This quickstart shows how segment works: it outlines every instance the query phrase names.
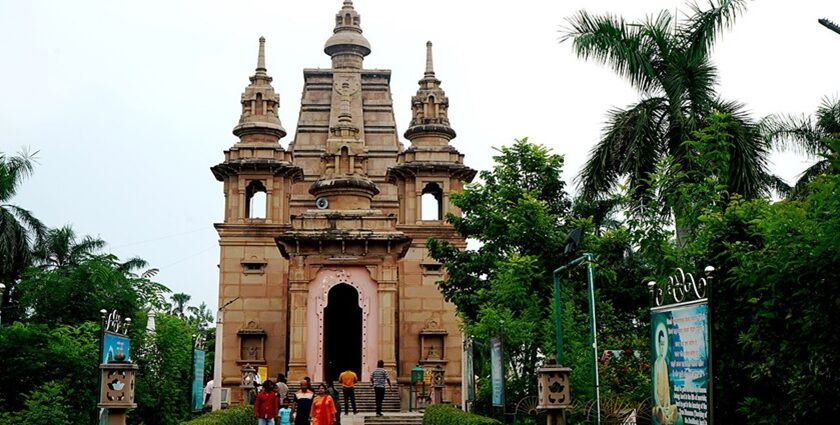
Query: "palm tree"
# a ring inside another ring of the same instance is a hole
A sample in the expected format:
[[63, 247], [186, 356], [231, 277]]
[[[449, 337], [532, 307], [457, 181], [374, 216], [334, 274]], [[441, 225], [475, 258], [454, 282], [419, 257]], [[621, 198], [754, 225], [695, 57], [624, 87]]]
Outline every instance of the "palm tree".
[[0, 282], [11, 283], [31, 261], [31, 252], [33, 244], [45, 236], [45, 226], [29, 211], [10, 203], [23, 180], [32, 174], [33, 168], [34, 154], [23, 153], [10, 157], [0, 152]]
[[591, 59], [609, 66], [641, 93], [641, 99], [629, 107], [610, 110], [602, 138], [594, 148], [578, 179], [585, 197], [592, 198], [611, 192], [622, 178], [627, 178], [633, 198], [640, 200], [646, 191], [648, 179], [663, 156], [670, 155], [677, 164], [685, 162], [686, 148], [682, 145], [712, 112], [729, 113], [735, 123], [730, 147], [729, 190], [750, 197], [761, 195], [778, 182], [766, 169], [767, 148], [756, 127], [739, 103], [721, 100], [716, 93], [717, 70], [709, 57], [718, 32], [733, 25], [734, 21], [745, 9], [746, 0], [711, 0], [712, 8], [707, 10], [691, 5], [692, 15], [677, 20], [666, 10], [641, 22], [626, 22], [623, 18], [608, 14], [597, 16], [582, 10], [568, 20], [570, 27], [565, 30], [560, 42], [571, 40], [575, 52], [580, 58]]
[[187, 304], [191, 298], [191, 296], [187, 294], [183, 293], [173, 293], [170, 298], [174, 304], [170, 313], [177, 316], [183, 318], [185, 317], [185, 311], [187, 307]]
[[824, 98], [813, 117], [782, 114], [771, 115], [763, 119], [761, 123], [761, 129], [766, 139], [782, 151], [790, 149], [807, 155], [812, 158], [821, 158], [801, 174], [793, 189], [793, 195], [802, 194], [805, 186], [821, 174], [839, 171], [832, 169], [828, 156], [836, 154], [835, 147], [840, 141], [840, 98]]
[[102, 239], [86, 236], [78, 241], [72, 226], [67, 225], [60, 228], [48, 230], [46, 237], [36, 243], [34, 253], [36, 261], [41, 268], [49, 270], [72, 265], [77, 265], [84, 260], [95, 256], [97, 251], [101, 250], [107, 244]]

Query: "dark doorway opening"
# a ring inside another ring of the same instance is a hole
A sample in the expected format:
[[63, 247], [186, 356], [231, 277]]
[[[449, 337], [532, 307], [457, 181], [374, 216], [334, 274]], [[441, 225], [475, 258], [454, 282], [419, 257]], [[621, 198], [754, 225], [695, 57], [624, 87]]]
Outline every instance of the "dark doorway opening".
[[324, 372], [326, 381], [335, 381], [341, 372], [349, 369], [354, 371], [361, 379], [362, 351], [362, 310], [359, 306], [359, 295], [356, 289], [347, 284], [339, 284], [332, 288], [328, 295], [328, 304], [324, 311]]

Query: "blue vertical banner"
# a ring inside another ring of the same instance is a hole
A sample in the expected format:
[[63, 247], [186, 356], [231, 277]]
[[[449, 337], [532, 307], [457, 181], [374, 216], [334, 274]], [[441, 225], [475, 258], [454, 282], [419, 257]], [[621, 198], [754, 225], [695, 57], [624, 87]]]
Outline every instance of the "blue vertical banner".
[[193, 355], [193, 370], [192, 393], [192, 407], [193, 411], [201, 411], [203, 407], [204, 397], [203, 393], [204, 385], [205, 356], [205, 352], [202, 350], [195, 349]]
[[502, 353], [502, 341], [498, 338], [491, 338], [491, 374], [492, 396], [492, 402], [493, 406], [500, 407], [504, 405], [504, 385], [503, 376]]
[[709, 369], [710, 359], [708, 303], [698, 304], [652, 310], [652, 332], [651, 336], [653, 365], [652, 369], [653, 401], [652, 423], [658, 425], [690, 424], [695, 425], [705, 425], [709, 423], [709, 384], [710, 378]]

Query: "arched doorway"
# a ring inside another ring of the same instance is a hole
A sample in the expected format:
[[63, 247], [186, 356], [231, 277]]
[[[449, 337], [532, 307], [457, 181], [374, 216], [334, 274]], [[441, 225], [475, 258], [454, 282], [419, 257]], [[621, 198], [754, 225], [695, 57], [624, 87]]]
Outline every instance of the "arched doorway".
[[323, 336], [324, 358], [324, 376], [326, 381], [334, 381], [342, 371], [350, 369], [356, 372], [358, 376], [362, 377], [362, 309], [359, 305], [359, 293], [353, 286], [342, 283], [335, 286], [329, 291], [327, 305], [324, 309], [324, 332]]

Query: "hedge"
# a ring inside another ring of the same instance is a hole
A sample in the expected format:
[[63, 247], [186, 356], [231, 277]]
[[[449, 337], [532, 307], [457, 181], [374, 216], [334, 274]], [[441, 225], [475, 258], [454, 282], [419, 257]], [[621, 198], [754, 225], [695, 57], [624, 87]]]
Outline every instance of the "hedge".
[[451, 405], [445, 404], [436, 404], [428, 407], [425, 411], [422, 424], [425, 425], [501, 425], [500, 422], [494, 419], [465, 412]]
[[256, 422], [253, 415], [253, 406], [247, 405], [231, 407], [221, 410], [205, 414], [187, 422], [182, 423], [182, 425], [254, 425]]

